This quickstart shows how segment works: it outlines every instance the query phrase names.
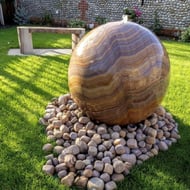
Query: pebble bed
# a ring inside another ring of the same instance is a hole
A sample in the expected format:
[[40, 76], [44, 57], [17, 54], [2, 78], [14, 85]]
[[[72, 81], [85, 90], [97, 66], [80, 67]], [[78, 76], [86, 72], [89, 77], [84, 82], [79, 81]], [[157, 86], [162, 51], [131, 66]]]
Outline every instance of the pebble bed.
[[113, 125], [115, 126], [107, 126], [106, 124], [92, 121], [85, 115], [73, 100], [69, 94], [66, 94], [52, 100], [52, 102], [47, 105], [43, 118], [40, 118], [40, 123], [46, 126], [47, 139], [49, 143], [45, 144], [42, 149], [46, 154], [46, 162], [42, 169], [47, 175], [57, 175], [60, 179], [61, 183], [69, 187], [73, 185], [91, 190], [112, 190], [117, 189], [117, 182], [123, 180], [125, 176], [129, 174], [131, 168], [137, 164], [140, 164], [152, 157], [156, 156], [159, 151], [166, 151], [172, 144], [177, 142], [180, 137], [178, 130], [178, 125], [175, 121], [170, 113], [165, 110], [162, 106], [159, 106], [152, 115], [142, 122], [135, 124], [129, 124], [125, 126]]

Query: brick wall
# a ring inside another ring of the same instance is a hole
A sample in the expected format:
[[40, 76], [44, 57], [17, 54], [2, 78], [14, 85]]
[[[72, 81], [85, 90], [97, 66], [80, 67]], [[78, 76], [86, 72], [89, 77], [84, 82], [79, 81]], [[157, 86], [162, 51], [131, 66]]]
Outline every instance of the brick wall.
[[93, 22], [97, 16], [106, 17], [108, 21], [112, 21], [121, 20], [123, 13], [124, 7], [131, 7], [138, 6], [143, 13], [142, 16], [145, 26], [149, 27], [153, 24], [154, 20], [154, 12], [157, 10], [161, 25], [165, 28], [178, 29], [184, 29], [190, 25], [190, 0], [148, 0], [144, 1], [144, 5], [141, 7], [142, 0], [135, 1], [131, 0], [72, 0], [74, 1], [68, 0], [53, 0], [55, 1], [47, 0], [23, 0], [22, 2], [24, 6], [28, 9], [30, 16], [35, 16], [42, 17], [46, 13], [51, 12], [54, 18], [67, 20], [75, 18], [81, 18], [90, 22]]

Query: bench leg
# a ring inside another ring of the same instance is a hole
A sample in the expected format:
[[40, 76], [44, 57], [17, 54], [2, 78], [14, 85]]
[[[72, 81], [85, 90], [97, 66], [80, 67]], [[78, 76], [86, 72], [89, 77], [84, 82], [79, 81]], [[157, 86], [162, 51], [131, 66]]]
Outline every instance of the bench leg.
[[24, 28], [17, 28], [18, 37], [20, 49], [20, 52], [23, 54], [33, 54], [33, 48], [32, 37], [32, 33], [29, 33], [29, 30]]
[[85, 31], [82, 31], [80, 35], [74, 34], [72, 34], [72, 52], [74, 50], [76, 46], [84, 35], [85, 33]]
[[75, 34], [72, 34], [72, 52], [74, 50], [79, 41], [79, 36]]

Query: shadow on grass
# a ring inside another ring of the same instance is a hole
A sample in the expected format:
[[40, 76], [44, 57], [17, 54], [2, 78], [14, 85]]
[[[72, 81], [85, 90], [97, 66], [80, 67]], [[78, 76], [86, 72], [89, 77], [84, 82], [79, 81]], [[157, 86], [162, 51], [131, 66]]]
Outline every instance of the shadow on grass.
[[[180, 59], [188, 60], [190, 57], [188, 54], [184, 55], [186, 54], [179, 53], [175, 53], [171, 52], [170, 54], [170, 58], [172, 55], [172, 57], [176, 57], [179, 58], [180, 56]], [[189, 52], [190, 54], [190, 51]]]
[[[0, 158], [0, 189], [5, 190], [22, 190], [26, 189], [28, 190], [37, 189], [41, 190], [58, 189], [63, 189], [62, 185], [60, 186], [57, 178], [55, 179], [47, 176], [42, 173], [41, 169], [44, 162], [44, 154], [42, 151], [42, 147], [45, 141], [46, 137], [44, 128], [38, 124], [39, 117], [42, 116], [46, 105], [52, 98], [68, 90], [67, 83], [67, 70], [69, 57], [33, 57], [29, 58], [25, 57], [15, 57], [12, 59], [8, 59], [0, 64], [0, 87]], [[56, 82], [59, 83], [52, 86], [50, 86]], [[42, 84], [44, 80], [46, 84]]]
[[158, 156], [151, 158], [141, 165], [136, 166], [132, 169], [130, 174], [126, 177], [124, 181], [118, 184], [119, 189], [124, 190], [170, 190], [168, 189], [177, 190], [177, 189], [184, 190], [189, 190], [190, 186], [190, 159], [189, 161], [190, 155], [189, 147], [190, 141], [190, 126], [183, 123], [180, 118], [174, 118], [179, 124], [179, 129], [181, 137], [176, 144], [172, 144], [168, 151], [164, 152], [159, 152]]
[[[44, 108], [51, 99], [51, 98], [59, 95], [64, 92], [68, 91], [67, 80], [67, 70], [69, 58], [64, 56], [48, 57], [39, 57], [31, 56], [30, 58], [22, 57], [9, 58], [0, 64], [0, 92], [0, 152], [0, 188], [7, 190], [31, 190], [35, 189], [44, 190], [64, 189], [59, 184], [59, 179], [47, 176], [42, 173], [41, 168], [44, 162], [44, 155], [41, 149], [43, 144], [47, 142], [43, 127], [38, 124], [39, 117], [43, 114]], [[118, 189], [122, 190], [131, 189], [129, 190], [170, 189], [182, 189], [187, 190], [190, 186], [190, 153], [189, 149], [190, 139], [190, 126], [182, 122], [182, 119], [176, 117], [176, 120], [179, 124], [181, 138], [177, 144], [173, 144], [171, 148], [166, 152], [160, 152], [158, 156], [151, 159], [140, 165], [135, 167], [123, 182], [119, 183]]]

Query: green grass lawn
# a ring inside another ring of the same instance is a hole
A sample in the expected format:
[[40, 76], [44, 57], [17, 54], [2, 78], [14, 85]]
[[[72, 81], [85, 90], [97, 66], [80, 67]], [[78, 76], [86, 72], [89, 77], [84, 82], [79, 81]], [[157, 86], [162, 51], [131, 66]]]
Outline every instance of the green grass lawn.
[[[7, 29], [0, 29], [0, 190], [59, 190], [68, 189], [61, 185], [56, 177], [50, 177], [44, 174], [41, 169], [45, 161], [44, 157], [45, 155], [42, 151], [42, 146], [47, 142], [44, 127], [38, 124], [38, 120], [43, 114], [47, 103], [53, 98], [68, 92], [67, 77], [67, 73], [70, 56], [66, 56], [62, 55], [58, 56], [7, 56], [7, 52], [9, 48], [18, 48], [16, 28], [11, 28]], [[168, 52], [171, 62], [171, 76], [170, 83], [167, 94], [162, 104], [172, 113], [179, 124], [179, 130], [182, 138], [166, 152], [160, 152], [159, 155], [134, 168], [124, 181], [118, 184], [118, 190], [125, 190], [127, 189], [132, 190], [166, 190], [190, 190], [190, 84], [190, 44], [172, 41], [163, 41]], [[62, 35], [48, 34], [34, 34], [34, 47], [63, 48], [69, 48], [71, 43], [69, 35], [62, 37]]]

